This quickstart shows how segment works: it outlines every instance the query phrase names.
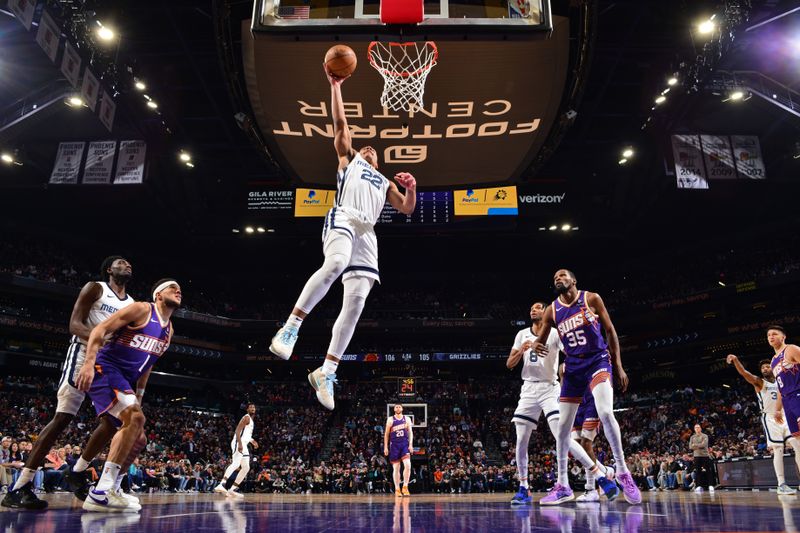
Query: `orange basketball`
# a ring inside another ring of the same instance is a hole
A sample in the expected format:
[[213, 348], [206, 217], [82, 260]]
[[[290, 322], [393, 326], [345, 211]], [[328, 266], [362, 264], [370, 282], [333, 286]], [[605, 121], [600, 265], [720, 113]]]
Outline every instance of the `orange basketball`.
[[357, 58], [355, 52], [349, 47], [345, 45], [335, 45], [328, 49], [324, 59], [327, 70], [334, 76], [340, 78], [344, 78], [351, 75], [355, 71], [357, 64]]

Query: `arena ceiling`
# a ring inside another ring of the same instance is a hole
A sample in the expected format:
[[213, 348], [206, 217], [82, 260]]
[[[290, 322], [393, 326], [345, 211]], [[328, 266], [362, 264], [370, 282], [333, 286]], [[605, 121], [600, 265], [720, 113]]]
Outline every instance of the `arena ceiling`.
[[[712, 12], [717, 2], [644, 2], [640, 0], [596, 0], [595, 33], [588, 76], [573, 124], [548, 162], [522, 181], [562, 183], [577, 201], [569, 206], [589, 237], [643, 238], [689, 229], [715, 231], [738, 224], [747, 226], [741, 218], [720, 218], [720, 214], [743, 211], [763, 223], [787, 198], [786, 190], [797, 191], [794, 177], [800, 176], [795, 144], [800, 140], [800, 120], [755, 97], [737, 107], [706, 91], [674, 93], [666, 106], [652, 111], [654, 97], [663, 90], [666, 78], [697, 56], [690, 29], [693, 23]], [[51, 224], [70, 232], [69, 225], [92, 227], [91, 209], [99, 200], [112, 202], [122, 215], [141, 218], [141, 205], [158, 206], [164, 220], [183, 235], [202, 237], [226, 236], [243, 221], [243, 194], [249, 184], [280, 186], [289, 184], [291, 179], [254, 145], [233, 116], [240, 111], [230, 94], [236, 89], [224, 75], [218, 12], [227, 9], [233, 18], [249, 18], [252, 1], [202, 1], [138, 2], [124, 0], [117, 2], [94, 2], [98, 17], [113, 25], [121, 36], [118, 54], [148, 86], [148, 93], [158, 102], [160, 115], [151, 114], [132, 87], [119, 87], [118, 136], [144, 136], [154, 152], [148, 184], [136, 191], [67, 190], [45, 186], [57, 145], [60, 140], [91, 140], [103, 135], [102, 126], [62, 105], [26, 126], [0, 133], [0, 144], [19, 148], [25, 167], [0, 169], [5, 211], [16, 224]], [[664, 154], [669, 152], [669, 133], [689, 128], [759, 135], [772, 172], [768, 184], [737, 184], [726, 189], [690, 195], [675, 189], [675, 177], [666, 173]], [[0, 97], [3, 109], [60, 76], [2, 3], [0, 17]], [[771, 50], [764, 43], [778, 41], [774, 36], [797, 35], [800, 27], [796, 13], [743, 35], [718, 66], [731, 70], [762, 70], [794, 90], [800, 89], [800, 55], [795, 48]], [[750, 25], [792, 9], [798, 2], [755, 1]], [[532, 224], [503, 225], [497, 231], [526, 234], [537, 229], [538, 221]], [[633, 145], [637, 154], [629, 165], [618, 165], [622, 149]], [[188, 170], [177, 159], [179, 149], [191, 152], [196, 167]], [[579, 1], [557, 0], [553, 8], [565, 10]], [[293, 233], [291, 222], [278, 229], [284, 235]]]

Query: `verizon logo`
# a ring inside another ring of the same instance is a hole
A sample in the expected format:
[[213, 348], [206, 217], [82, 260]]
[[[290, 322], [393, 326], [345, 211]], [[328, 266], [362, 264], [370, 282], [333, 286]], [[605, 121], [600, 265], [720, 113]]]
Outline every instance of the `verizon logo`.
[[527, 204], [558, 204], [562, 202], [565, 197], [566, 193], [558, 195], [545, 195], [541, 194], [523, 195], [518, 196], [520, 203]]

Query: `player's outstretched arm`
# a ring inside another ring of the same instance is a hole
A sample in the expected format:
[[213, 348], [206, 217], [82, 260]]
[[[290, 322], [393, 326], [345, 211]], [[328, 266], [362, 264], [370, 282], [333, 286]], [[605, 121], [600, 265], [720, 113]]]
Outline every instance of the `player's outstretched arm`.
[[326, 75], [331, 86], [331, 111], [334, 128], [334, 145], [339, 161], [339, 168], [341, 169], [347, 166], [350, 160], [354, 155], [354, 151], [352, 147], [352, 142], [351, 135], [345, 114], [341, 90], [341, 86], [345, 78], [338, 78], [334, 76], [324, 67]]
[[85, 359], [76, 381], [77, 388], [82, 391], [88, 391], [94, 378], [96, 357], [99, 350], [102, 346], [106, 337], [128, 325], [142, 324], [149, 320], [150, 310], [150, 304], [139, 302], [131, 305], [117, 312], [99, 324], [92, 330], [88, 340]]
[[401, 193], [395, 182], [390, 182], [387, 194], [387, 198], [390, 204], [396, 209], [403, 214], [410, 215], [414, 212], [416, 204], [416, 179], [409, 173], [401, 172], [395, 175], [394, 179], [405, 189], [405, 193]]
[[587, 297], [586, 301], [589, 306], [594, 309], [606, 333], [609, 352], [611, 356], [614, 367], [614, 373], [621, 391], [623, 393], [627, 390], [629, 383], [628, 377], [622, 365], [620, 346], [618, 336], [607, 309], [602, 299], [598, 293], [587, 293]]
[[102, 288], [100, 284], [96, 282], [88, 282], [81, 290], [72, 310], [69, 325], [69, 333], [84, 340], [88, 340], [92, 328], [87, 325], [88, 316], [92, 305], [102, 294]]
[[755, 387], [758, 392], [763, 388], [763, 379], [747, 371], [740, 362], [737, 356], [733, 354], [729, 354], [726, 359], [727, 364], [733, 364], [738, 373], [749, 383]]

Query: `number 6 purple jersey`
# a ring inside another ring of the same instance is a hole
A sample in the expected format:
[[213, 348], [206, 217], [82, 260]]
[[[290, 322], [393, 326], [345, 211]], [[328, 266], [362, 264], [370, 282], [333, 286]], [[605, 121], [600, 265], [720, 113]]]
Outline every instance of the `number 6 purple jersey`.
[[564, 347], [564, 351], [567, 356], [578, 356], [607, 350], [607, 343], [603, 336], [598, 318], [590, 309], [586, 301], [586, 291], [579, 291], [577, 299], [569, 306], [565, 305], [557, 298], [552, 305], [554, 319], [557, 331]]

